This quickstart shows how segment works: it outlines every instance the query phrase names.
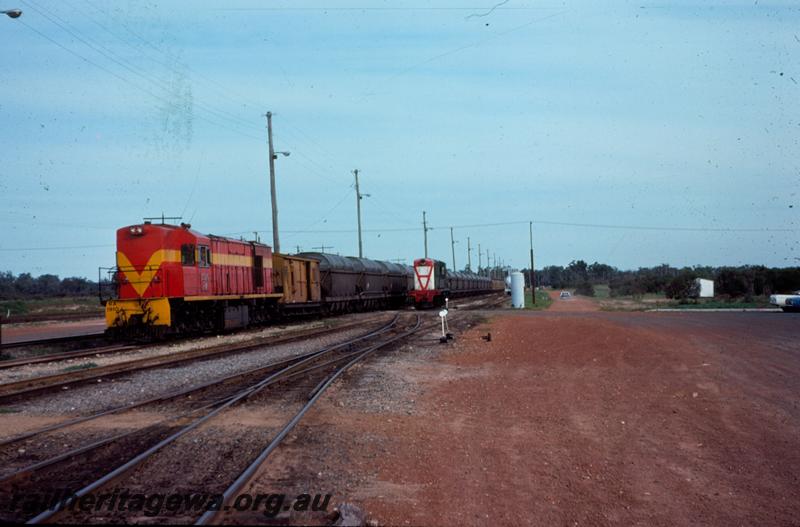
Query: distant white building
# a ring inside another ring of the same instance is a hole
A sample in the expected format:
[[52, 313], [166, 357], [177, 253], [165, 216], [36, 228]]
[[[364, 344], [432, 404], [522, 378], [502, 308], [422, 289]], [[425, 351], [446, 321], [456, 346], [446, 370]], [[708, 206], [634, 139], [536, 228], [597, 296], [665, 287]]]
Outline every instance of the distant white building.
[[694, 282], [692, 287], [690, 296], [696, 298], [710, 298], [714, 297], [714, 284], [713, 280], [704, 279], [700, 278], [696, 278]]

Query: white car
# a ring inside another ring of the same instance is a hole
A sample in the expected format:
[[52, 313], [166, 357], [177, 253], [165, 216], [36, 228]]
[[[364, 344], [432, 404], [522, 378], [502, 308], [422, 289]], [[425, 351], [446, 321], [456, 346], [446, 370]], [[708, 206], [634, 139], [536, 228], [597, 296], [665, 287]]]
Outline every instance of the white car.
[[784, 312], [793, 312], [800, 311], [800, 289], [792, 294], [786, 294], [770, 295], [770, 304], [780, 307]]
[[559, 295], [561, 299], [567, 299], [571, 298], [571, 293], [568, 291], [561, 291], [560, 295]]

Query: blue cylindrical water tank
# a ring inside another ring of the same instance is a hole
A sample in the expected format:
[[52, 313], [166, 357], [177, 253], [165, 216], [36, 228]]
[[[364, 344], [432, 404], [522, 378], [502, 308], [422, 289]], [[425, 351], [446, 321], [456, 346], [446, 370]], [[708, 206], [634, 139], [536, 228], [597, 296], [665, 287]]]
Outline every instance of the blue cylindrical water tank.
[[524, 288], [525, 283], [523, 274], [518, 271], [511, 272], [511, 292], [512, 308], [521, 309], [525, 307]]

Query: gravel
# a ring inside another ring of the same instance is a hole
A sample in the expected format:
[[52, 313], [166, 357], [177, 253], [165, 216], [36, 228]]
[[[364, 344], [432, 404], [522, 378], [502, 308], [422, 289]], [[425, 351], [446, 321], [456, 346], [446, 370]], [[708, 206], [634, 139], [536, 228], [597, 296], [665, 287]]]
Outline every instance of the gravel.
[[[73, 416], [96, 412], [108, 408], [125, 405], [190, 386], [199, 384], [264, 365], [285, 358], [313, 351], [361, 334], [373, 327], [378, 327], [378, 322], [363, 328], [356, 328], [339, 333], [310, 339], [191, 362], [175, 367], [149, 369], [113, 379], [82, 385], [65, 390], [58, 396], [50, 395], [15, 404], [11, 407], [14, 411], [30, 415], [62, 415]], [[196, 343], [183, 343], [170, 348], [170, 352], [181, 351]], [[224, 342], [235, 342], [249, 338], [238, 335], [225, 337]], [[210, 345], [223, 342], [223, 338], [212, 339]]]
[[[95, 355], [65, 360], [23, 366], [0, 370], [0, 383], [12, 382], [24, 379], [55, 374], [63, 372], [65, 368], [86, 364], [91, 362], [99, 366], [103, 366], [137, 359], [171, 354], [192, 349], [200, 349], [215, 346], [221, 343], [236, 343], [261, 338], [280, 335], [288, 330], [293, 331], [299, 331], [326, 327], [326, 322], [321, 320], [315, 320], [296, 324], [281, 326], [271, 326], [266, 328], [239, 332], [230, 335], [203, 337], [179, 342], [134, 349], [115, 353]], [[337, 320], [337, 325], [352, 322], [343, 318]]]

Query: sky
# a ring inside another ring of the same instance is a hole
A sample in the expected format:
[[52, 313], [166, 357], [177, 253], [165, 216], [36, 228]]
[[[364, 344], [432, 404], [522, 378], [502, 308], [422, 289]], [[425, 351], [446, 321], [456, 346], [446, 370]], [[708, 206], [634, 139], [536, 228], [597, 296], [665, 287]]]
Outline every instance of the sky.
[[115, 230], [153, 216], [180, 216], [200, 232], [272, 241], [265, 112], [273, 112], [275, 150], [291, 152], [275, 161], [282, 252], [321, 250], [357, 256], [356, 201], [352, 170], [360, 171], [364, 256], [408, 263], [424, 254], [422, 212], [427, 211], [429, 255], [452, 264], [450, 226], [454, 231], [456, 268], [472, 263], [486, 262], [486, 250], [511, 267], [529, 266], [529, 224], [532, 220], [536, 266], [565, 265], [575, 259], [604, 262], [625, 269], [656, 265], [797, 265], [800, 260], [800, 6], [797, 2], [589, 1], [542, 2], [507, 0], [445, 2], [356, 0], [320, 2], [195, 1], [3, 0], [2, 8], [22, 8], [23, 17], [0, 19], [0, 271], [97, 277], [97, 267], [114, 265]]

